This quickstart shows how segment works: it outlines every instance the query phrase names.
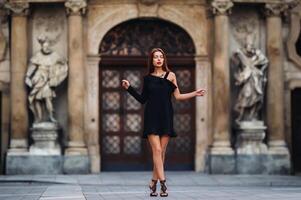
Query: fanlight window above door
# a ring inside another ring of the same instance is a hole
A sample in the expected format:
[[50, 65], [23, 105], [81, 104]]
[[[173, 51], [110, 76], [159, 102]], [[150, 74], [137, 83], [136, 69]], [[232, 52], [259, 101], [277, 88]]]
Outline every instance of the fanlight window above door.
[[146, 56], [152, 48], [159, 47], [163, 49], [168, 55], [177, 56], [190, 56], [195, 54], [195, 48], [192, 40], [185, 30], [178, 26], [172, 23], [163, 20], [153, 19], [134, 19], [120, 24], [111, 29], [105, 36], [100, 46], [99, 51], [101, 55], [120, 56]]

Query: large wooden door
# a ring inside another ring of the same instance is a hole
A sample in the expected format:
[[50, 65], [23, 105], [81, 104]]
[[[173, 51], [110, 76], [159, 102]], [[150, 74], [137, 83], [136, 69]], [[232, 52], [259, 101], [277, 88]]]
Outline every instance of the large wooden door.
[[292, 103], [291, 111], [292, 115], [292, 156], [294, 172], [297, 173], [301, 173], [301, 125], [301, 103], [300, 105], [301, 99], [301, 90], [300, 88], [292, 91], [292, 97], [291, 95]]
[[[121, 86], [121, 80], [125, 79], [129, 80], [132, 86], [141, 92], [143, 76], [146, 74], [145, 67], [141, 67], [106, 65], [102, 65], [100, 72], [100, 82], [101, 86], [100, 97], [100, 115], [101, 119], [100, 129], [102, 166], [102, 170], [111, 170], [115, 171], [126, 170], [148, 170], [152, 169], [152, 158], [150, 146], [147, 140], [141, 138], [143, 127], [143, 106], [124, 90]], [[195, 136], [195, 99], [184, 101], [177, 101], [172, 97], [174, 112], [174, 127], [179, 137], [171, 139], [167, 149], [166, 163], [165, 168], [168, 170], [192, 170], [194, 162]], [[193, 90], [195, 85], [194, 74], [194, 67], [178, 66], [173, 70], [176, 74], [178, 78], [178, 86], [182, 92], [189, 92]]]
[[147, 158], [147, 150], [145, 141], [140, 137], [143, 126], [143, 109], [142, 105], [126, 92], [121, 86], [121, 80], [126, 79], [130, 81], [131, 85], [140, 91], [142, 85], [141, 81], [144, 73], [144, 71], [138, 68], [132, 68], [129, 66], [116, 67], [107, 66], [103, 66], [100, 75], [101, 84], [100, 111], [101, 123], [100, 127], [101, 133], [101, 142], [102, 170], [144, 170], [148, 167]]
[[[190, 92], [195, 89], [195, 81], [194, 62], [195, 48], [192, 40], [185, 30], [178, 26], [169, 22], [157, 19], [150, 18], [148, 19], [135, 19], [120, 24], [111, 29], [104, 37], [101, 43], [99, 50], [101, 56], [100, 71], [100, 129], [101, 159], [102, 170], [145, 170], [152, 169], [152, 157], [147, 140], [141, 138], [143, 130], [143, 106], [121, 88], [121, 79], [127, 79], [141, 93], [143, 75], [146, 75], [148, 54], [152, 48], [159, 47], [163, 49], [167, 55], [168, 64], [176, 74], [178, 79], [178, 84], [181, 92]], [[166, 163], [165, 168], [172, 170], [193, 170], [194, 166], [195, 144], [195, 99], [180, 102], [173, 99], [174, 111], [174, 126], [175, 130], [178, 134], [178, 138], [172, 138], [167, 149]]]
[[[173, 98], [172, 97], [172, 101], [174, 110], [174, 128], [178, 136], [171, 139], [168, 145], [166, 159], [166, 163], [165, 168], [171, 170], [194, 170], [195, 142], [195, 134], [196, 136], [195, 127], [195, 98], [188, 100], [182, 101], [178, 101]], [[186, 93], [195, 90], [195, 83], [194, 68], [186, 66], [180, 66], [173, 69], [177, 77], [177, 83], [181, 93]]]

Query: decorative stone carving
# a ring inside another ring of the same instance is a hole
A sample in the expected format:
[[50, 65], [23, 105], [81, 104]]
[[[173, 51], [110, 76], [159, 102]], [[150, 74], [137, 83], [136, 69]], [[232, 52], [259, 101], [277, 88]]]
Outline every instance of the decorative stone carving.
[[289, 8], [289, 5], [286, 3], [267, 3], [269, 4], [265, 4], [265, 12], [266, 16], [281, 16], [279, 15], [283, 14], [283, 12]]
[[252, 35], [248, 35], [246, 39], [246, 43], [244, 49], [238, 49], [233, 58], [233, 64], [238, 68], [234, 75], [235, 80], [235, 84], [239, 86], [239, 92], [237, 100], [234, 109], [238, 114], [236, 121], [238, 124], [242, 121], [256, 121], [260, 120], [260, 112], [263, 105], [264, 94], [264, 90], [266, 83], [267, 79], [266, 70], [268, 63], [268, 59], [260, 50], [255, 48], [253, 43], [253, 39]]
[[54, 87], [58, 86], [67, 76], [68, 72], [68, 67], [65, 59], [62, 58], [55, 52], [50, 48], [50, 43], [48, 38], [42, 35], [38, 39], [41, 46], [40, 51], [35, 54], [30, 60], [30, 63], [27, 70], [25, 82], [31, 89], [28, 98], [29, 102], [29, 106], [34, 116], [34, 122], [37, 123], [44, 121], [43, 118], [46, 113], [43, 108], [44, 105], [47, 110], [50, 122], [56, 122], [56, 121], [53, 115], [54, 112], [53, 107], [52, 100], [55, 96]]
[[236, 41], [237, 41], [240, 46], [244, 46], [247, 35], [252, 34], [254, 37], [254, 45], [259, 45], [260, 31], [260, 22], [258, 13], [253, 10], [249, 10], [245, 9], [241, 10], [239, 8], [235, 10], [231, 16], [230, 20], [231, 24], [231, 31]]
[[39, 123], [34, 123], [31, 129], [31, 136], [34, 142], [31, 146], [29, 150], [30, 154], [39, 155], [61, 155], [61, 149], [59, 144], [58, 143], [58, 131], [59, 129], [58, 124], [50, 122], [43, 122]]
[[214, 0], [211, 4], [212, 6], [213, 14], [218, 15], [226, 15], [231, 13], [231, 8], [232, 8], [234, 4], [233, 5], [232, 1], [228, 0]]
[[34, 25], [35, 31], [39, 33], [44, 33], [49, 38], [50, 46], [54, 46], [55, 45], [59, 42], [62, 42], [62, 38], [61, 38], [64, 33], [65, 26], [64, 22], [65, 21], [61, 19], [61, 17], [60, 13], [52, 13], [54, 12], [42, 13], [41, 12], [35, 15], [35, 20], [33, 21]]
[[29, 11], [29, 3], [27, 2], [10, 2], [5, 4], [5, 8], [9, 9], [10, 12], [15, 15], [28, 15]]
[[86, 13], [86, 9], [87, 5], [86, 0], [67, 0], [65, 3], [66, 10], [68, 15], [77, 15], [84, 14]]
[[239, 93], [234, 108], [238, 115], [235, 126], [237, 133], [237, 137], [236, 150], [238, 154], [258, 154], [267, 153], [267, 146], [262, 142], [265, 137], [265, 133], [266, 127], [261, 119], [261, 111], [263, 104], [266, 83], [267, 79], [266, 70], [268, 64], [268, 60], [262, 52], [254, 47], [254, 38], [252, 34], [246, 36], [246, 42], [244, 48], [237, 50], [232, 58], [232, 63], [237, 69], [234, 74], [235, 84], [239, 86]]
[[138, 4], [138, 16], [141, 17], [151, 17], [158, 16], [158, 12], [159, 4], [158, 5], [157, 1], [152, 1], [148, 2], [140, 1]]

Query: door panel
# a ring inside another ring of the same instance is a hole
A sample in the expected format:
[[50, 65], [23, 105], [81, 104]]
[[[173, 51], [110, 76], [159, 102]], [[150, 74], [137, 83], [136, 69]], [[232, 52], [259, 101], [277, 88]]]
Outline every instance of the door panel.
[[292, 151], [293, 162], [294, 172], [297, 173], [301, 173], [301, 126], [301, 103], [300, 105], [301, 99], [301, 89], [294, 89], [292, 93], [292, 110], [291, 108], [292, 116]]

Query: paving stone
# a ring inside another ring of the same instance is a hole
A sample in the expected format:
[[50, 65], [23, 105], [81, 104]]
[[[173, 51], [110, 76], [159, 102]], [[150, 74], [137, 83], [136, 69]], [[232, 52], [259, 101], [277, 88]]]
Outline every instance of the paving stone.
[[[111, 173], [103, 172], [96, 175], [54, 175], [14, 176], [0, 176], [0, 200], [8, 199], [19, 200], [34, 200], [38, 199], [43, 200], [85, 200], [129, 200], [153, 200], [154, 198], [149, 197], [149, 193], [148, 184], [151, 176], [151, 172], [117, 172]], [[166, 171], [169, 199], [176, 200], [223, 200], [227, 199], [232, 200], [301, 200], [301, 176], [255, 175], [207, 175], [194, 172], [176, 172]], [[156, 199], [161, 199], [166, 200], [166, 198], [157, 197]], [[160, 190], [159, 183], [156, 189]]]

